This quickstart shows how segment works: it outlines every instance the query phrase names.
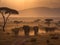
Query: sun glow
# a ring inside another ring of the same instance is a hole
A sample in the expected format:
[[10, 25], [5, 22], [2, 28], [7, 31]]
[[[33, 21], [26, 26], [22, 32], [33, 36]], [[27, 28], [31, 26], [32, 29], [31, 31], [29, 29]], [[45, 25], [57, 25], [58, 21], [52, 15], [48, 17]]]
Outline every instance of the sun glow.
[[34, 7], [35, 3], [34, 4], [35, 0], [1, 0], [1, 4], [0, 5], [3, 6], [7, 6], [13, 8], [23, 10], [21, 9], [26, 9], [32, 7]]

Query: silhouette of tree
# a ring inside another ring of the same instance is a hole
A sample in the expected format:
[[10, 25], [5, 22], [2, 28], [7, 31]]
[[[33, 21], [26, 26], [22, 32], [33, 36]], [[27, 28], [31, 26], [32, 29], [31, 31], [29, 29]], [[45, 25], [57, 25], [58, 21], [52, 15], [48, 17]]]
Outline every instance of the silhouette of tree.
[[16, 21], [15, 19], [14, 23], [18, 25], [17, 26], [16, 28], [17, 28], [19, 23], [24, 22], [22, 21]]
[[38, 28], [38, 26], [34, 26], [33, 28], [35, 36], [36, 35], [38, 35], [39, 26]]
[[[10, 15], [13, 14], [19, 14], [18, 11], [17, 11], [13, 9], [11, 9], [7, 7], [0, 7], [0, 12], [3, 18], [3, 22], [4, 20], [3, 25], [3, 31], [5, 31], [5, 26]], [[7, 18], [6, 15], [6, 14], [8, 14]]]
[[49, 27], [51, 23], [52, 20], [53, 22], [53, 19], [45, 19], [46, 22], [44, 23], [48, 24]]
[[23, 28], [24, 32], [26, 36], [29, 36], [30, 28], [28, 25], [24, 25]]

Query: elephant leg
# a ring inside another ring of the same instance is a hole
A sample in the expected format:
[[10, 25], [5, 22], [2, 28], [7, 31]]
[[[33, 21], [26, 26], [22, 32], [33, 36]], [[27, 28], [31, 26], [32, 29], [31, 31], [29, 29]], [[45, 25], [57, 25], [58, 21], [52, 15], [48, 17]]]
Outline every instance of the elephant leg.
[[38, 32], [36, 31], [33, 33], [36, 35], [38, 35]]

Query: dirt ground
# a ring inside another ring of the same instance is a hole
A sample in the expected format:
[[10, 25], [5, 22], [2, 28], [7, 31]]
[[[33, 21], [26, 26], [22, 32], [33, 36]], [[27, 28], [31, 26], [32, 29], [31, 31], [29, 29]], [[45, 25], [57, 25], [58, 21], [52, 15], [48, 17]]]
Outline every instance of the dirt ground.
[[2, 35], [0, 38], [0, 45], [60, 45], [60, 34], [47, 34], [49, 33], [45, 34], [34, 36], [20, 36], [14, 37], [16, 36], [4, 35], [6, 36]]

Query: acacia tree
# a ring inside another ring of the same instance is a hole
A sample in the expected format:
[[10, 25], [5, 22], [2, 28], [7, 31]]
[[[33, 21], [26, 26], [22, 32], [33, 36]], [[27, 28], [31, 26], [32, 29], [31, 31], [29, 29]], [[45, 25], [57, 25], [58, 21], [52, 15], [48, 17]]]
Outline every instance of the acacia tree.
[[56, 30], [56, 29], [55, 25], [54, 27], [50, 25], [52, 23], [53, 19], [50, 19], [49, 18], [45, 19], [45, 22], [44, 22], [47, 26], [42, 25], [41, 29], [43, 29], [47, 32], [52, 32]]
[[45, 19], [46, 22], [45, 22], [49, 27], [51, 23], [52, 20], [53, 22], [53, 19], [52, 19]]
[[16, 29], [17, 27], [18, 29], [18, 24], [23, 22], [24, 21], [19, 21], [15, 20], [14, 22], [17, 26]]
[[[18, 11], [17, 11], [13, 9], [11, 9], [7, 7], [0, 7], [0, 12], [3, 18], [3, 22], [4, 20], [3, 25], [3, 30], [5, 33], [5, 27], [8, 19], [11, 14], [19, 14]], [[7, 13], [8, 15], [6, 18]]]

